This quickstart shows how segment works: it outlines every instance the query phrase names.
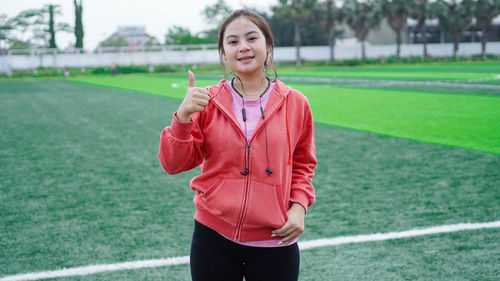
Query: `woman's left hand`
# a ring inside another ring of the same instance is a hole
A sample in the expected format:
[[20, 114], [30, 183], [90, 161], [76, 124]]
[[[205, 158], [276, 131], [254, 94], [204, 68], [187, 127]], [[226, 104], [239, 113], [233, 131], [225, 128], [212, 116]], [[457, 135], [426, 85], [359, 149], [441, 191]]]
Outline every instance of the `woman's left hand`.
[[280, 240], [280, 243], [289, 243], [293, 241], [303, 233], [305, 229], [304, 219], [305, 213], [305, 209], [301, 205], [297, 203], [293, 203], [292, 206], [287, 213], [288, 219], [286, 223], [281, 228], [277, 229], [272, 232], [272, 236], [281, 236], [284, 238]]

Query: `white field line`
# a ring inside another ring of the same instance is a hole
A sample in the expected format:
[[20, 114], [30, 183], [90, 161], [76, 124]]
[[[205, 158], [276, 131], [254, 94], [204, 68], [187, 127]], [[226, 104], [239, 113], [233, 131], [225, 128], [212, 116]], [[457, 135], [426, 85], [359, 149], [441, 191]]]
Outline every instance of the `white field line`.
[[[442, 226], [398, 232], [382, 233], [366, 235], [347, 236], [299, 242], [299, 246], [300, 250], [306, 250], [314, 248], [337, 245], [366, 242], [380, 241], [413, 237], [425, 235], [448, 233], [468, 230], [472, 230], [492, 228], [500, 228], [500, 221], [485, 223], [468, 223]], [[162, 259], [136, 261], [110, 264], [85, 266], [58, 270], [6, 276], [0, 278], [1, 281], [41, 280], [41, 279], [88, 275], [98, 273], [123, 270], [162, 267], [185, 264], [189, 264], [189, 256]]]

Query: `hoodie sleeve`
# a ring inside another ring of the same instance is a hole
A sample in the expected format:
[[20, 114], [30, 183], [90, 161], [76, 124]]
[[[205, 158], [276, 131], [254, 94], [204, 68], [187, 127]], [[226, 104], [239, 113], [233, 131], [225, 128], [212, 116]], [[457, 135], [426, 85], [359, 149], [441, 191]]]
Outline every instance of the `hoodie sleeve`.
[[187, 123], [182, 123], [176, 116], [175, 112], [173, 117], [171, 125], [165, 128], [161, 133], [158, 157], [163, 169], [169, 174], [175, 174], [195, 168], [203, 162], [203, 144], [204, 138], [200, 126], [200, 118], [201, 114], [197, 111], [191, 115], [191, 121]]
[[312, 179], [314, 175], [314, 169], [317, 165], [315, 144], [314, 131], [314, 123], [312, 114], [307, 98], [305, 101], [302, 128], [302, 133], [293, 152], [292, 175], [291, 195], [290, 200], [292, 202], [298, 203], [303, 206], [307, 212], [307, 207], [313, 204], [315, 200], [315, 191], [312, 183]]

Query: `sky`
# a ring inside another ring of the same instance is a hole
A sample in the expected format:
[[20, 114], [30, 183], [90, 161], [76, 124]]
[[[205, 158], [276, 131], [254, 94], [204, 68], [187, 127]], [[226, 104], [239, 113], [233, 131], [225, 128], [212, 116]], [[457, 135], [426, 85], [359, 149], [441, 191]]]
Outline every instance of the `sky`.
[[[164, 38], [168, 28], [177, 25], [187, 28], [194, 34], [212, 27], [207, 24], [201, 14], [204, 8], [217, 2], [216, 0], [100, 0], [83, 0], [84, 49], [93, 50], [103, 40], [115, 32], [118, 26], [145, 26], [147, 33], [157, 38], [160, 42], [164, 42]], [[15, 16], [23, 10], [40, 8], [47, 4], [55, 4], [61, 6], [62, 15], [56, 16], [56, 22], [65, 22], [73, 26], [75, 21], [73, 0], [0, 0], [0, 14], [6, 14], [9, 18]], [[268, 11], [270, 6], [275, 5], [279, 0], [225, 0], [234, 9], [241, 8], [246, 5], [264, 11]], [[76, 41], [73, 33], [57, 33], [56, 40], [58, 47], [63, 49]]]

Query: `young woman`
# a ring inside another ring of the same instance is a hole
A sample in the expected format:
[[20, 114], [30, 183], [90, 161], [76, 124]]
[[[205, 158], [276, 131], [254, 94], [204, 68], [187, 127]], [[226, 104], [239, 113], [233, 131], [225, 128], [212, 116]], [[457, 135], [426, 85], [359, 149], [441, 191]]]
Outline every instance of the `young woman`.
[[160, 141], [159, 158], [163, 168], [168, 174], [176, 174], [201, 165], [201, 174], [191, 179], [191, 187], [196, 193], [193, 200], [196, 208], [194, 233], [191, 248], [191, 274], [193, 280], [244, 280], [251, 281], [276, 280], [285, 281], [298, 279], [299, 265], [299, 252], [297, 240], [304, 230], [304, 218], [307, 208], [316, 200], [312, 180], [316, 164], [313, 117], [307, 99], [299, 92], [290, 88], [277, 79], [271, 80], [266, 75], [266, 70], [272, 67], [273, 37], [268, 24], [262, 17], [248, 10], [237, 10], [224, 20], [219, 29], [218, 46], [222, 66], [234, 71], [234, 79], [223, 80], [217, 85], [205, 88], [195, 87], [195, 75], [189, 70], [189, 86], [184, 100], [173, 117], [171, 125], [163, 130]]

